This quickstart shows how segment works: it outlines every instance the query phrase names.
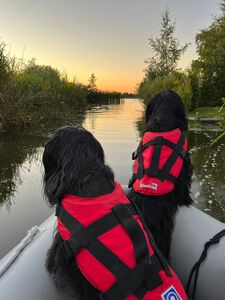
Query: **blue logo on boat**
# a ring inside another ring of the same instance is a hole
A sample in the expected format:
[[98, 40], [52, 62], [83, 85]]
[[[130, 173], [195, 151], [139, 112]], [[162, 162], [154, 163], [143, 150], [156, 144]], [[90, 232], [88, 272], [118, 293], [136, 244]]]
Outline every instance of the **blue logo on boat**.
[[172, 286], [168, 289], [161, 295], [162, 299], [167, 300], [182, 300], [181, 298], [173, 286]]

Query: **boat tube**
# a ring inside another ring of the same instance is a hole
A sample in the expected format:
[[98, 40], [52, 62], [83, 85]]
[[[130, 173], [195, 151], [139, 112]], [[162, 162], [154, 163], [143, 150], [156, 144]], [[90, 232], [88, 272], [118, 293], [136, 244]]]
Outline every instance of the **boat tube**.
[[[54, 227], [56, 223], [56, 217], [52, 215], [42, 224], [38, 228], [34, 227], [23, 240], [0, 261], [0, 299], [9, 300], [27, 299], [32, 300], [69, 300], [69, 298], [59, 292], [54, 286], [45, 268], [45, 261], [46, 253], [51, 245], [53, 238]], [[196, 208], [192, 206], [180, 208], [177, 214], [172, 242], [171, 257], [171, 265], [185, 286], [187, 282], [190, 272], [193, 266], [198, 260], [204, 248], [205, 243], [221, 230], [225, 229], [225, 225]], [[225, 300], [225, 285], [224, 281], [225, 275], [225, 236], [215, 245], [213, 245], [209, 248], [207, 258], [201, 265], [198, 278], [196, 295], [195, 300]]]

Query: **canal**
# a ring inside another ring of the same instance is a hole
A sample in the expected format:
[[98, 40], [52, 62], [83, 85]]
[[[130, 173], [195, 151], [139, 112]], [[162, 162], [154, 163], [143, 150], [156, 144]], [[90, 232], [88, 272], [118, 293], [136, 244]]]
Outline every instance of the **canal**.
[[[46, 203], [43, 196], [42, 183], [43, 168], [41, 164], [41, 159], [44, 145], [54, 131], [60, 126], [81, 124], [93, 133], [103, 146], [106, 156], [106, 161], [114, 170], [116, 179], [122, 184], [127, 184], [131, 175], [132, 166], [131, 153], [136, 147], [140, 139], [141, 133], [139, 129], [142, 122], [144, 107], [141, 101], [137, 99], [123, 99], [119, 101], [111, 101], [107, 104], [92, 107], [84, 113], [62, 123], [55, 124], [48, 128], [32, 130], [11, 130], [1, 135], [0, 142], [0, 217], [1, 221], [0, 232], [0, 258], [19, 242], [28, 229], [43, 222], [53, 211]], [[195, 206], [225, 223], [225, 159], [224, 138], [209, 148], [211, 142], [219, 135], [221, 130], [218, 126], [206, 125], [200, 127], [195, 124], [190, 124], [188, 135], [189, 147], [194, 168], [194, 172], [192, 188], [192, 195]]]

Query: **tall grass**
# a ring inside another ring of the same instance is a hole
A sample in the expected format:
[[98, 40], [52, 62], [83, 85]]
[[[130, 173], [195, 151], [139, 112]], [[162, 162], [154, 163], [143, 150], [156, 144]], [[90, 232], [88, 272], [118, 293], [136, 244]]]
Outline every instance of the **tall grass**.
[[6, 48], [5, 43], [0, 42], [0, 129], [5, 129], [9, 127], [39, 125], [54, 121], [55, 119], [64, 118], [75, 113], [79, 110], [83, 110], [88, 103], [97, 103], [102, 102], [109, 98], [118, 98], [120, 94], [116, 93], [111, 93], [96, 91], [92, 91], [85, 85], [81, 83], [69, 80], [67, 76], [63, 75], [56, 69], [50, 66], [40, 65], [36, 64], [34, 59], [28, 62], [10, 57], [6, 52]]

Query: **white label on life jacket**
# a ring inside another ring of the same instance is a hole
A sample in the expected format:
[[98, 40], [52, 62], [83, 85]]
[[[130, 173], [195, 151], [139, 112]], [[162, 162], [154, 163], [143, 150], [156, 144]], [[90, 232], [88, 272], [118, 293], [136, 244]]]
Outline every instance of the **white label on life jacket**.
[[140, 188], [147, 188], [155, 190], [157, 190], [158, 184], [154, 183], [149, 184], [145, 184], [141, 183], [140, 186]]
[[170, 288], [166, 290], [162, 295], [161, 293], [161, 298], [164, 300], [182, 300], [175, 288], [172, 285]]

